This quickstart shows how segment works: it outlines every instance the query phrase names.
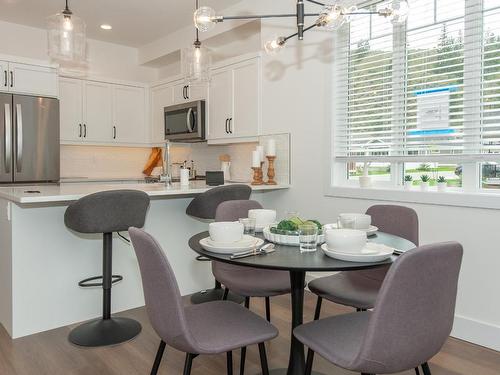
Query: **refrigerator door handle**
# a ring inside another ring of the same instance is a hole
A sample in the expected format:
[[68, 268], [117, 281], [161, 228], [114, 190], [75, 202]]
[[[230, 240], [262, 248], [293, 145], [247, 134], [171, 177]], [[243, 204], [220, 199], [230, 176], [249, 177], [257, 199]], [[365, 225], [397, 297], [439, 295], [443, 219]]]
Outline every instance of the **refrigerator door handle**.
[[4, 111], [5, 129], [4, 133], [5, 151], [4, 159], [5, 165], [5, 173], [11, 173], [12, 155], [12, 128], [11, 113], [10, 106], [7, 102], [4, 105]]
[[22, 113], [22, 109], [21, 104], [16, 104], [16, 138], [17, 142], [16, 161], [16, 169], [19, 174], [22, 170], [23, 154], [23, 128]]

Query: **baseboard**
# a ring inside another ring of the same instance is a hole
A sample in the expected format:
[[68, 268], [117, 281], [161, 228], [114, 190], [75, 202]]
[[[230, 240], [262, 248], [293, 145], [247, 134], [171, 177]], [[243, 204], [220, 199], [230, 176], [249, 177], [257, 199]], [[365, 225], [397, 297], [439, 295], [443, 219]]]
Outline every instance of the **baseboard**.
[[[500, 326], [498, 326], [476, 320], [458, 315], [455, 315], [454, 324], [451, 336], [471, 343], [489, 348], [500, 352]], [[329, 275], [330, 274], [316, 273], [306, 273], [306, 282], [308, 283], [316, 278]]]
[[455, 315], [454, 326], [451, 335], [453, 337], [479, 345], [498, 351], [500, 351], [500, 327], [498, 326], [468, 318], [461, 316]]

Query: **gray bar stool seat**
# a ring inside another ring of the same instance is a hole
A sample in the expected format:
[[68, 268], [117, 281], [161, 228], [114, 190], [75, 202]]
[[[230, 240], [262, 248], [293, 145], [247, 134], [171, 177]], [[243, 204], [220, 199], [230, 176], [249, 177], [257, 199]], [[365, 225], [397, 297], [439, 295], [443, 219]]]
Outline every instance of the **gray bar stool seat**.
[[[187, 215], [197, 219], [209, 222], [215, 219], [217, 207], [223, 202], [237, 200], [249, 200], [252, 191], [249, 186], [241, 184], [222, 186], [213, 188], [197, 196], [191, 201], [186, 210]], [[216, 279], [214, 289], [204, 290], [194, 294], [191, 298], [192, 304], [197, 304], [211, 301], [222, 300], [224, 293], [220, 281]], [[244, 299], [240, 296], [234, 293], [229, 293], [226, 299], [238, 303], [242, 303]], [[199, 261], [210, 261], [204, 257], [199, 256], [195, 258]]]
[[138, 228], [130, 228], [129, 232], [140, 266], [147, 311], [152, 325], [161, 340], [151, 372], [152, 375], [157, 374], [166, 345], [186, 353], [186, 359], [184, 369], [184, 375], [190, 375], [193, 358], [201, 354], [218, 354], [227, 353], [227, 363], [228, 375], [233, 373], [232, 351], [250, 345], [258, 344], [263, 374], [269, 375], [264, 342], [275, 338], [278, 334], [277, 329], [265, 320], [240, 305], [227, 301], [217, 301], [184, 307], [178, 285], [173, 271], [164, 252], [152, 236]]
[[376, 300], [373, 312], [368, 311], [346, 314], [315, 321], [297, 327], [293, 332], [296, 338], [309, 347], [311, 366], [307, 366], [306, 375], [311, 374], [313, 353], [316, 352], [329, 361], [345, 369], [366, 374], [393, 374], [422, 366], [425, 375], [431, 374], [427, 361], [439, 352], [449, 336], [453, 325], [457, 291], [457, 285], [463, 252], [462, 245], [453, 242], [423, 246], [409, 251], [399, 257], [388, 271]]
[[136, 320], [125, 318], [111, 317], [111, 289], [113, 284], [123, 279], [122, 275], [112, 275], [112, 238], [113, 232], [127, 231], [131, 227], [143, 227], [150, 200], [148, 195], [144, 192], [131, 190], [116, 190], [96, 193], [86, 196], [71, 204], [66, 210], [64, 218], [65, 224], [68, 228], [79, 233], [92, 234], [103, 234], [103, 259], [102, 276], [91, 277], [80, 282], [78, 286], [85, 287], [103, 286], [103, 309], [102, 318], [85, 323], [72, 330], [69, 336], [70, 342], [79, 346], [92, 347], [115, 345], [129, 340], [140, 334], [141, 326]]

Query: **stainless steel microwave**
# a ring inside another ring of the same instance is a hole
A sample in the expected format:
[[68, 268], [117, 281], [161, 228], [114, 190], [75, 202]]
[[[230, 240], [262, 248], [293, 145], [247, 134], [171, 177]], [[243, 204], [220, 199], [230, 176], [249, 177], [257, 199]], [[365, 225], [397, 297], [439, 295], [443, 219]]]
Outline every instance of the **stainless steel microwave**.
[[184, 142], [201, 142], [206, 140], [205, 133], [206, 116], [205, 101], [197, 101], [168, 107], [164, 108], [164, 122], [165, 138], [171, 141]]

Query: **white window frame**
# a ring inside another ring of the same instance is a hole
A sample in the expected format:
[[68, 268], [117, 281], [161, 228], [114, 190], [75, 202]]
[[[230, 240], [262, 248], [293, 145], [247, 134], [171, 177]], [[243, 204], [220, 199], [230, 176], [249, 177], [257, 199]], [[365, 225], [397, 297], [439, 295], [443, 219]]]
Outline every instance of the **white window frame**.
[[[429, 191], [425, 192], [416, 189], [409, 191], [403, 190], [404, 163], [413, 161], [408, 156], [393, 160], [391, 166], [391, 182], [376, 181], [373, 188], [360, 188], [355, 180], [348, 180], [347, 163], [345, 159], [339, 160], [335, 158], [335, 136], [337, 129], [336, 123], [346, 112], [341, 110], [347, 106], [347, 95], [348, 87], [338, 87], [335, 81], [348, 58], [349, 48], [334, 48], [335, 53], [332, 66], [332, 77], [329, 94], [332, 99], [332, 106], [329, 114], [332, 120], [326, 129], [329, 141], [328, 168], [327, 174], [329, 178], [325, 187], [326, 195], [338, 197], [408, 202], [483, 208], [500, 209], [500, 190], [486, 189], [481, 188], [481, 163], [489, 161], [486, 155], [477, 157], [477, 160], [463, 162], [457, 157], [448, 158], [444, 157], [433, 158], [429, 157], [429, 162], [450, 162], [462, 165], [462, 188], [448, 188], [446, 192]], [[464, 58], [464, 66], [471, 66], [481, 65], [480, 52], [470, 53], [471, 50], [479, 49], [482, 53], [483, 35], [474, 31], [483, 25], [483, 0], [467, 0], [467, 10], [464, 19], [464, 44], [474, 47], [465, 48], [467, 52]], [[481, 85], [481, 77], [477, 75], [477, 70], [464, 69], [464, 100], [475, 101], [479, 107], [481, 103], [481, 96], [477, 87]], [[405, 29], [405, 25], [395, 26], [394, 39], [394, 59], [405, 58], [405, 51], [402, 42], [397, 42], [398, 36], [408, 35], [397, 31], [397, 27]], [[349, 28], [345, 27], [335, 34], [334, 39], [335, 46], [346, 46], [349, 42]], [[393, 94], [398, 95], [398, 88], [404, 92], [405, 82], [398, 82], [394, 79]], [[481, 122], [481, 114], [474, 113], [463, 116], [470, 116], [466, 120], [477, 123]], [[363, 1], [361, 5], [374, 3]]]

